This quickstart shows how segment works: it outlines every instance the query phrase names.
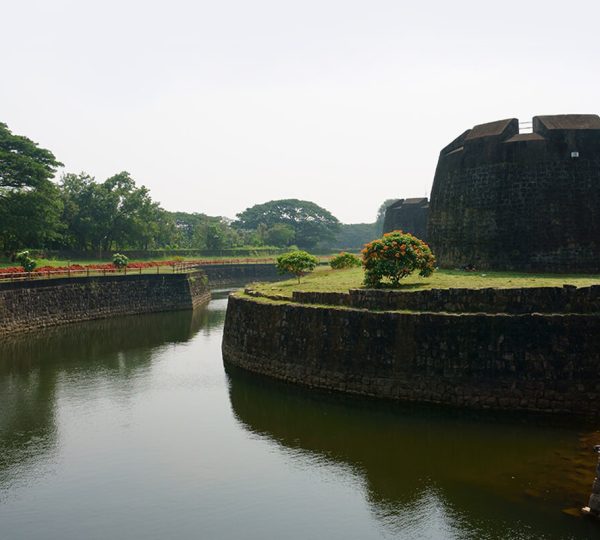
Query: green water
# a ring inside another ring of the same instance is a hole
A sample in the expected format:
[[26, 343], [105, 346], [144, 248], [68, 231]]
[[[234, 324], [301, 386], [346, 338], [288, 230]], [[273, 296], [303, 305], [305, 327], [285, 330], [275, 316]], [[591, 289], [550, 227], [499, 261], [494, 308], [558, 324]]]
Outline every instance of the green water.
[[512, 415], [485, 414], [357, 400], [305, 390], [223, 369], [220, 348], [226, 301], [223, 295], [202, 310], [109, 319], [47, 330], [0, 342], [0, 539], [327, 539], [600, 538], [600, 528], [594, 523], [562, 513], [564, 509], [585, 504], [596, 463], [589, 446], [600, 441], [600, 435], [590, 426]]

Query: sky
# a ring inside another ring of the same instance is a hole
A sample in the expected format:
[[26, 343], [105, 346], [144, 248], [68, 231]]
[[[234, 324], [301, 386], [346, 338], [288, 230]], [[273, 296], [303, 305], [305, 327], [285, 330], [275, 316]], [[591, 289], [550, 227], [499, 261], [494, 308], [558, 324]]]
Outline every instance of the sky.
[[274, 199], [295, 198], [315, 201], [346, 223], [371, 222], [384, 199], [428, 196], [440, 149], [474, 124], [514, 117], [526, 122], [537, 114], [600, 113], [600, 41], [598, 37], [599, 1], [507, 0], [500, 2], [467, 1], [339, 0], [161, 0], [26, 0], [0, 0], [0, 121], [52, 151], [65, 166], [61, 172], [87, 172], [100, 181], [125, 169], [166, 209], [231, 217], [252, 205]]

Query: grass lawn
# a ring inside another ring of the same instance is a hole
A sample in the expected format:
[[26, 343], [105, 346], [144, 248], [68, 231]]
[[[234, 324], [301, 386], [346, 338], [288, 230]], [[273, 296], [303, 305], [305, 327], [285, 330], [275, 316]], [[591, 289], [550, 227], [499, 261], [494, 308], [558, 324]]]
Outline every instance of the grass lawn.
[[[491, 288], [549, 287], [553, 287], [569, 284], [580, 287], [594, 285], [600, 285], [600, 275], [562, 274], [531, 274], [508, 272], [468, 272], [456, 270], [438, 270], [431, 277], [423, 278], [414, 275], [403, 279], [399, 290], [418, 290], [438, 288]], [[267, 294], [283, 295], [291, 297], [293, 291], [344, 292], [352, 288], [358, 288], [362, 287], [363, 273], [362, 268], [355, 268], [344, 270], [334, 270], [323, 266], [317, 268], [314, 272], [302, 278], [300, 284], [294, 279], [273, 283], [255, 283], [251, 287]]]

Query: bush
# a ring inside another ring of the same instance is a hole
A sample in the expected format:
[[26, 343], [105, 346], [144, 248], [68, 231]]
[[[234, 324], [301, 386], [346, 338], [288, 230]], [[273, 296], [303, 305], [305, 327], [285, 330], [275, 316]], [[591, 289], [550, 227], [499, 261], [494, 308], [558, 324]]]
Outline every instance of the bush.
[[113, 256], [113, 264], [116, 268], [121, 269], [127, 267], [129, 261], [128, 257], [124, 255], [119, 253], [115, 253]]
[[16, 260], [23, 268], [27, 272], [31, 272], [37, 267], [37, 263], [34, 259], [30, 257], [29, 251], [24, 251], [16, 254]]
[[350, 253], [345, 252], [341, 252], [330, 260], [330, 265], [332, 269], [345, 269], [353, 267], [357, 267], [361, 265], [361, 260], [356, 256]]
[[313, 270], [318, 263], [318, 259], [314, 256], [304, 251], [299, 250], [297, 251], [293, 251], [280, 256], [277, 259], [276, 266], [280, 274], [289, 273], [296, 275], [299, 284], [300, 282], [300, 277]]
[[362, 251], [365, 274], [364, 284], [369, 287], [378, 287], [382, 285], [382, 280], [388, 279], [392, 286], [399, 286], [399, 280], [418, 270], [420, 276], [427, 277], [431, 275], [435, 268], [435, 258], [430, 248], [426, 243], [412, 235], [401, 231], [392, 231], [381, 238], [368, 243]]

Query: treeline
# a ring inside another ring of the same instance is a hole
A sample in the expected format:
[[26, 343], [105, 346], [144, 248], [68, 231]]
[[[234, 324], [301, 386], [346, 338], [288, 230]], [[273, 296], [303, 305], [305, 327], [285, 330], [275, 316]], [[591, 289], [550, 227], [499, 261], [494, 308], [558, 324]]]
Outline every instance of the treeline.
[[198, 213], [168, 212], [152, 199], [147, 187], [137, 185], [129, 173], [123, 171], [100, 182], [86, 173], [63, 175], [57, 182], [53, 181], [57, 169], [62, 165], [49, 150], [44, 149], [25, 137], [12, 134], [5, 124], [0, 123], [0, 250], [8, 255], [24, 248], [71, 250], [93, 253], [124, 250], [189, 249], [213, 251], [248, 246], [299, 247], [303, 249], [317, 249], [358, 248], [378, 235], [381, 207], [377, 223], [343, 225], [328, 211], [312, 202], [293, 199], [273, 201], [255, 205], [238, 214], [235, 220]]

